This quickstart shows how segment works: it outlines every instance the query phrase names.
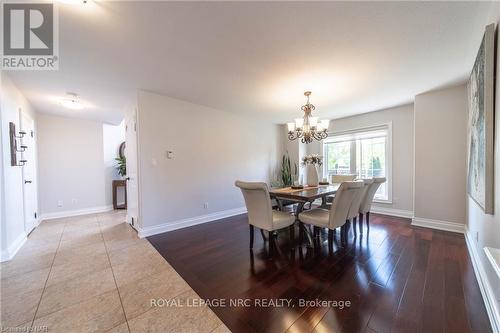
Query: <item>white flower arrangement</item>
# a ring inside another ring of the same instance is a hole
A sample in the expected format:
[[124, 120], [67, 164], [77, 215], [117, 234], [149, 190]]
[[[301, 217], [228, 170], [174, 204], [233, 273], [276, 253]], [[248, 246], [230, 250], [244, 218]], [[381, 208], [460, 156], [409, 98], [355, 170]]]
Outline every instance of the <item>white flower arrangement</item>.
[[307, 155], [302, 158], [301, 166], [305, 166], [309, 164], [321, 166], [323, 163], [323, 156], [316, 154], [310, 154], [312, 155]]

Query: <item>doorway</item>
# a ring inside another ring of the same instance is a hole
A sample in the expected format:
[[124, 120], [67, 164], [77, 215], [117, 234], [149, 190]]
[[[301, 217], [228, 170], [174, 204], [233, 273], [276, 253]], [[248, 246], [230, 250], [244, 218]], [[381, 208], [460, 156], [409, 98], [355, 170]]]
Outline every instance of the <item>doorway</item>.
[[138, 221], [139, 212], [138, 201], [138, 176], [137, 157], [138, 159], [137, 150], [137, 110], [135, 107], [129, 109], [126, 113], [125, 117], [126, 143], [126, 147], [125, 151], [127, 172], [127, 192], [127, 222], [131, 224], [136, 230], [139, 228]]

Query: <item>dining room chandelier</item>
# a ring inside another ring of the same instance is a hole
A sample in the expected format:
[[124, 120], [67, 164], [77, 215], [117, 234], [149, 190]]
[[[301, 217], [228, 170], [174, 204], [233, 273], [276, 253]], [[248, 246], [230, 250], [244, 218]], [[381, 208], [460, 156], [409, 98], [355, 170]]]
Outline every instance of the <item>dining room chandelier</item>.
[[317, 117], [312, 117], [312, 111], [315, 110], [315, 106], [309, 102], [309, 96], [311, 95], [311, 91], [307, 91], [303, 93], [307, 98], [307, 103], [300, 108], [304, 113], [303, 118], [298, 118], [293, 122], [287, 123], [288, 129], [288, 139], [292, 141], [300, 138], [302, 143], [308, 144], [316, 140], [320, 141], [328, 137], [327, 131], [329, 126], [329, 120], [323, 120], [319, 121]]

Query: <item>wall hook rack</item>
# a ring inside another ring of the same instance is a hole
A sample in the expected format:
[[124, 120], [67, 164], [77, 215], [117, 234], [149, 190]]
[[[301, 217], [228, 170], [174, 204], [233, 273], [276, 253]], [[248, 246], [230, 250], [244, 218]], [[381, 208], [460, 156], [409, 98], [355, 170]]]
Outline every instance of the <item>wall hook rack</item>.
[[17, 159], [17, 147], [16, 132], [15, 125], [13, 122], [9, 122], [9, 132], [10, 144], [10, 148], [11, 166], [18, 166]]
[[15, 136], [17, 138], [24, 138], [24, 137], [27, 133], [24, 131], [19, 131], [18, 133], [20, 134]]
[[17, 151], [18, 152], [25, 152], [28, 147], [29, 146], [21, 145], [19, 150], [18, 148]]

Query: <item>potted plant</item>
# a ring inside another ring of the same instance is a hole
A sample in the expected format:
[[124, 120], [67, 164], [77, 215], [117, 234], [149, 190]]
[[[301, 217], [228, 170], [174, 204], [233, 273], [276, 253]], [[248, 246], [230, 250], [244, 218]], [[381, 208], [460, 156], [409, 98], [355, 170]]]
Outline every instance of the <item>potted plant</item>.
[[307, 155], [302, 158], [302, 162], [301, 165], [306, 168], [305, 173], [306, 171], [306, 182], [308, 186], [318, 186], [319, 182], [318, 172], [317, 167], [321, 166], [323, 162], [323, 156], [316, 154], [310, 154], [312, 155]]
[[297, 175], [298, 168], [296, 163], [294, 163], [294, 169], [292, 174], [292, 170], [291, 161], [287, 151], [287, 153], [282, 157], [282, 164], [280, 172], [281, 180], [281, 184], [286, 187], [288, 186], [292, 186], [293, 184], [294, 179], [296, 179]]
[[116, 170], [117, 169], [119, 174], [121, 177], [125, 177], [126, 175], [126, 158], [125, 156], [115, 158], [115, 159], [117, 162]]

